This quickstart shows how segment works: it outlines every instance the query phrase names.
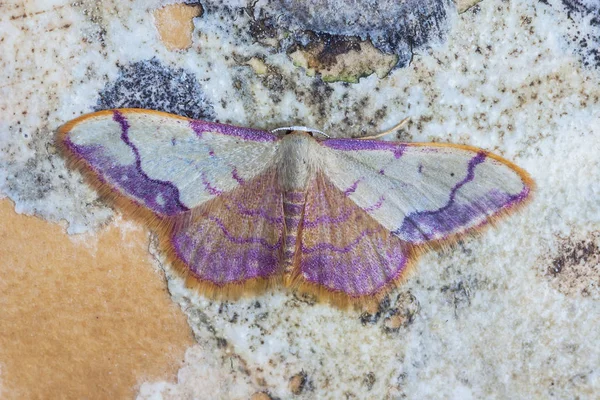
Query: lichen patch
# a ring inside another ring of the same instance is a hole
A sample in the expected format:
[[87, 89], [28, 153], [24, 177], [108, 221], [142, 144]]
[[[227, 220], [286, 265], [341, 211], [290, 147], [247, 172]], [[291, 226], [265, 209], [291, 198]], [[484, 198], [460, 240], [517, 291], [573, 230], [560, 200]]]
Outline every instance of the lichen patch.
[[596, 231], [584, 236], [575, 235], [568, 237], [563, 237], [559, 238], [558, 251], [542, 264], [545, 270], [544, 274], [550, 281], [553, 287], [568, 296], [579, 296], [590, 297], [596, 299], [600, 299], [600, 231]]
[[349, 37], [326, 35], [314, 35], [313, 40], [304, 46], [293, 46], [288, 54], [295, 65], [304, 68], [308, 76], [320, 75], [324, 82], [332, 82], [339, 81], [355, 83], [362, 77], [368, 76], [374, 73], [380, 78], [385, 77], [398, 61], [398, 56], [384, 53], [374, 47], [370, 40], [361, 40], [357, 37]]

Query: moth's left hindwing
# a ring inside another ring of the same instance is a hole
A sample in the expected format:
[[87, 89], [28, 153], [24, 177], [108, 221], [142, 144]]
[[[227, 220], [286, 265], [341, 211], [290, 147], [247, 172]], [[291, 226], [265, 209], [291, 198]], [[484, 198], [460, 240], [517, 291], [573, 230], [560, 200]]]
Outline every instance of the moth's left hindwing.
[[83, 116], [63, 126], [59, 131], [64, 145], [75, 159], [84, 162], [94, 171], [98, 178], [120, 193], [160, 215], [167, 216], [177, 214], [199, 206], [222, 193], [230, 191], [261, 174], [272, 164], [277, 147], [277, 138], [268, 132], [194, 120], [156, 111], [132, 109], [103, 111]]

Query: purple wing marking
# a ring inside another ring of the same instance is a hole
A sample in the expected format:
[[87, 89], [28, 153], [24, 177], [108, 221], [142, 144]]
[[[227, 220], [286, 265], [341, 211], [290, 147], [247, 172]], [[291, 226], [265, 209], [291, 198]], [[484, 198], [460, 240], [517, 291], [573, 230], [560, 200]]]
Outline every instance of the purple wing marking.
[[238, 127], [230, 125], [209, 122], [198, 120], [190, 120], [190, 125], [196, 134], [201, 137], [204, 132], [214, 132], [229, 136], [233, 136], [238, 137], [244, 140], [263, 142], [273, 142], [278, 140], [278, 137], [273, 135], [269, 132], [255, 129]]
[[67, 136], [65, 144], [73, 154], [86, 161], [101, 180], [115, 186], [124, 194], [143, 204], [157, 214], [169, 216], [188, 211], [187, 207], [181, 202], [178, 188], [171, 182], [152, 179], [143, 171], [139, 152], [135, 145], [130, 141], [128, 135], [129, 125], [125, 117], [118, 111], [114, 111], [113, 119], [121, 125], [121, 140], [134, 152], [135, 160], [134, 165], [122, 165], [116, 160], [109, 156], [109, 152], [102, 145], [78, 145], [72, 142]]
[[342, 292], [351, 297], [357, 297], [374, 294], [402, 275], [406, 268], [410, 254], [409, 247], [406, 243], [394, 236], [320, 174], [310, 185], [307, 194], [304, 216], [300, 262], [300, 274], [308, 282], [322, 286], [334, 292]]
[[403, 154], [406, 148], [406, 144], [402, 143], [398, 143], [375, 140], [349, 139], [329, 139], [321, 142], [322, 145], [336, 150], [350, 151], [369, 150], [376, 150], [391, 151], [396, 159], [400, 158]]
[[278, 188], [275, 171], [268, 171], [235, 189], [209, 201], [195, 210], [191, 220], [177, 224], [171, 236], [171, 243], [179, 259], [185, 263], [196, 278], [220, 286], [233, 283], [242, 283], [246, 280], [256, 278], [268, 279], [280, 272], [280, 260], [283, 243], [283, 214], [282, 195]]
[[403, 239], [413, 243], [418, 243], [436, 239], [440, 239], [449, 234], [460, 232], [461, 227], [469, 228], [476, 221], [485, 222], [488, 217], [504, 208], [508, 208], [515, 204], [524, 200], [528, 196], [530, 188], [525, 185], [521, 193], [511, 195], [496, 189], [490, 191], [475, 199], [471, 199], [467, 202], [460, 204], [456, 201], [459, 189], [475, 178], [475, 170], [477, 166], [485, 161], [487, 155], [483, 152], [479, 152], [469, 161], [466, 177], [460, 181], [451, 189], [447, 203], [439, 209], [414, 212], [406, 216], [401, 226], [392, 233]]

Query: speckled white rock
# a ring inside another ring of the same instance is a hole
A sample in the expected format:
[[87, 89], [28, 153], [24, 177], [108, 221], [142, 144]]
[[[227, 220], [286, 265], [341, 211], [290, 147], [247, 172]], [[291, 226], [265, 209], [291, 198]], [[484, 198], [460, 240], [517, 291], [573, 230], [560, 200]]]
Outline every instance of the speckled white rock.
[[[572, 275], [546, 272], [563, 259], [589, 266], [591, 285], [600, 278], [595, 255], [563, 255], [564, 248], [581, 248], [592, 253], [599, 248], [576, 243], [598, 243], [596, 232], [600, 230], [600, 161], [599, 68], [582, 64], [584, 57], [571, 38], [597, 34], [584, 16], [568, 17], [561, 1], [544, 2], [485, 0], [462, 14], [450, 14], [447, 40], [415, 52], [409, 67], [395, 70], [384, 80], [372, 75], [353, 84], [319, 82], [294, 66], [286, 54], [251, 39], [248, 14], [227, 14], [221, 6], [205, 4], [205, 15], [196, 21], [192, 48], [182, 52], [169, 52], [159, 41], [150, 13], [162, 3], [155, 1], [113, 2], [74, 4], [58, 0], [54, 2], [28, 2], [24, 10], [15, 5], [1, 5], [0, 35], [8, 38], [0, 46], [3, 56], [0, 65], [7, 85], [0, 86], [0, 191], [15, 201], [20, 212], [35, 213], [48, 219], [69, 221], [72, 231], [92, 230], [112, 214], [52, 150], [52, 131], [65, 121], [92, 109], [106, 84], [118, 78], [118, 64], [126, 65], [155, 57], [170, 68], [185, 68], [200, 84], [217, 120], [261, 128], [305, 124], [342, 137], [383, 130], [409, 115], [412, 121], [399, 137], [403, 140], [456, 142], [483, 147], [507, 157], [529, 171], [538, 184], [535, 198], [521, 213], [508, 218], [479, 237], [465, 240], [449, 250], [430, 253], [420, 259], [417, 273], [372, 315], [340, 310], [280, 291], [235, 302], [213, 302], [183, 287], [155, 249], [157, 264], [166, 270], [172, 296], [188, 316], [198, 344], [189, 349], [177, 383], [149, 382], [142, 383], [138, 398], [248, 398], [259, 390], [278, 398], [587, 398], [600, 391], [600, 296], [598, 292], [566, 291]], [[288, 381], [303, 370], [307, 379], [299, 395], [292, 396]], [[257, 56], [267, 65], [267, 74], [257, 75], [246, 61]], [[11, 16], [46, 11], [23, 27]], [[389, 318], [403, 316], [395, 330]]]

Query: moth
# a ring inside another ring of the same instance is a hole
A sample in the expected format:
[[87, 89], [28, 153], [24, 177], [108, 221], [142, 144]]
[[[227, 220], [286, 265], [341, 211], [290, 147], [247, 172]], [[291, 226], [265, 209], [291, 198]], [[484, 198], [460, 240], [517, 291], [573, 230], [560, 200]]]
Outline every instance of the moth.
[[69, 158], [91, 176], [104, 195], [124, 204], [143, 216], [159, 233], [167, 254], [189, 284], [199, 286], [206, 294], [234, 296], [249, 290], [260, 290], [278, 283], [344, 303], [357, 302], [382, 295], [406, 278], [419, 254], [430, 247], [451, 242], [514, 210], [529, 198], [533, 188], [533, 181], [525, 171], [501, 157], [475, 147], [435, 143], [404, 143], [370, 139], [327, 139], [312, 136], [310, 132], [293, 130], [281, 135], [265, 131], [191, 119], [161, 112], [137, 109], [116, 109], [87, 114], [59, 128], [59, 139]]

